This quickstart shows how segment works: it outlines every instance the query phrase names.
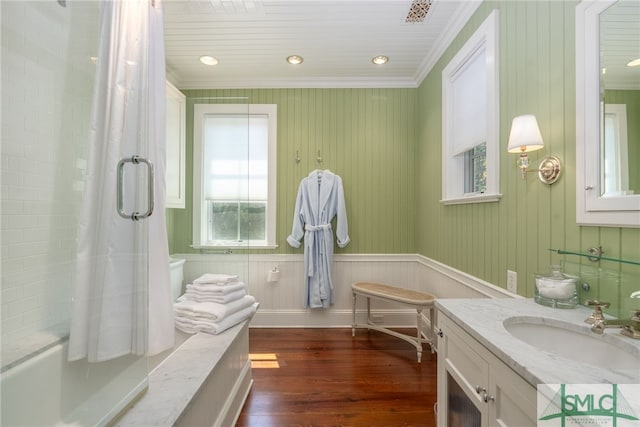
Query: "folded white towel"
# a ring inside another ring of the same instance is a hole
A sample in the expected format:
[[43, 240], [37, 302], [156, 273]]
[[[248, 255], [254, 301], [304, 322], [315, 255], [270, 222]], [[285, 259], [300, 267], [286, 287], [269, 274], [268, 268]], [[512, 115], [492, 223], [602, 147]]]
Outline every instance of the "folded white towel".
[[236, 283], [224, 285], [208, 284], [186, 284], [186, 290], [191, 290], [203, 293], [209, 293], [215, 295], [224, 295], [232, 292], [237, 290], [246, 288], [246, 285], [242, 282], [236, 282]]
[[205, 273], [193, 281], [194, 284], [224, 284], [233, 283], [239, 280], [237, 275], [219, 274], [209, 273]]
[[200, 320], [219, 321], [226, 317], [251, 305], [255, 302], [255, 298], [250, 295], [245, 295], [244, 297], [226, 304], [214, 302], [198, 302], [190, 300], [181, 301], [174, 304], [174, 312], [176, 316], [190, 318], [194, 320]]
[[253, 304], [243, 309], [232, 314], [219, 322], [216, 322], [201, 320], [196, 321], [188, 318], [178, 317], [175, 318], [175, 324], [176, 328], [186, 333], [192, 334], [198, 332], [203, 332], [216, 335], [245, 320], [250, 317], [256, 312], [259, 303], [253, 303]]
[[191, 290], [187, 290], [184, 295], [186, 300], [190, 300], [200, 302], [207, 302], [228, 303], [240, 299], [246, 295], [246, 289], [241, 289], [225, 295], [213, 295], [209, 293], [203, 293]]

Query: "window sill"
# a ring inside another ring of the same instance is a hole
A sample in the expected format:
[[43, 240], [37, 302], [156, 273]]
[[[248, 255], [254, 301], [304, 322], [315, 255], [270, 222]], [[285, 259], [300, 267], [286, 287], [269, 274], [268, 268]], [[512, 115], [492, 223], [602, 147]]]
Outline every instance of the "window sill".
[[222, 251], [245, 250], [268, 250], [277, 249], [279, 245], [191, 245], [191, 248], [203, 251]]
[[503, 194], [481, 194], [479, 195], [472, 195], [455, 198], [444, 199], [439, 202], [445, 205], [453, 205], [464, 204], [477, 203], [496, 202], [500, 200]]

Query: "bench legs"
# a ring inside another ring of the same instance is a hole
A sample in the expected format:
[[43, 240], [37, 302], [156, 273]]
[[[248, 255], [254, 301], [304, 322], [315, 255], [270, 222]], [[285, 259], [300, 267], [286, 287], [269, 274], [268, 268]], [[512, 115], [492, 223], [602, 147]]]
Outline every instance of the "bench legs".
[[[395, 336], [412, 344], [416, 347], [418, 363], [421, 363], [422, 351], [422, 343], [429, 343], [432, 353], [434, 353], [433, 336], [432, 330], [434, 319], [434, 311], [433, 307], [428, 307], [429, 315], [429, 320], [431, 325], [428, 331], [425, 331], [426, 338], [422, 338], [423, 326], [422, 311], [423, 307], [416, 307], [416, 317], [417, 335], [415, 338], [411, 336], [403, 334], [373, 323], [371, 316], [371, 305], [369, 296], [365, 295], [367, 302], [367, 322], [365, 326], [369, 329], [372, 329]], [[353, 291], [352, 316], [352, 336], [355, 336], [355, 332], [358, 325], [356, 318], [356, 309], [357, 293]]]
[[421, 363], [422, 349], [422, 343], [421, 345], [422, 339], [422, 311], [421, 307], [416, 309], [417, 313], [417, 342], [416, 340], [417, 355], [418, 363]]
[[355, 332], [357, 323], [356, 322], [356, 294], [354, 291], [353, 295], [352, 308], [352, 337], [355, 337]]

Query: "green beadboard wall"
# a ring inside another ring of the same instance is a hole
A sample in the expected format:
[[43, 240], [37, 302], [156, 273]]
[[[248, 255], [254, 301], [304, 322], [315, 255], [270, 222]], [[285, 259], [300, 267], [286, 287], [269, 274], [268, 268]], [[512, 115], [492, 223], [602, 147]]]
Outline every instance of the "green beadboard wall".
[[[319, 149], [324, 160], [322, 166], [343, 176], [352, 243], [335, 253], [418, 253], [505, 288], [506, 270], [518, 272], [518, 294], [533, 296], [533, 273], [547, 270], [549, 265], [563, 261], [580, 264], [589, 262], [577, 257], [563, 257], [549, 252], [549, 248], [580, 250], [601, 245], [608, 256], [640, 260], [640, 229], [603, 227], [579, 227], [575, 220], [575, 70], [574, 25], [576, 1], [538, 1], [485, 1], [417, 89], [298, 89], [238, 90], [187, 90], [187, 197], [187, 210], [170, 209], [167, 216], [171, 253], [191, 252], [191, 197], [192, 115], [194, 98], [242, 96], [252, 103], [274, 103], [278, 105], [278, 181], [277, 250], [259, 253], [300, 253], [300, 249], [289, 248], [285, 240], [290, 231], [295, 197], [299, 180], [316, 167], [315, 158]], [[441, 71], [493, 8], [500, 11], [500, 188], [503, 196], [500, 202], [449, 206], [441, 205]], [[533, 173], [522, 181], [516, 166], [516, 155], [507, 154], [506, 147], [512, 117], [530, 112], [537, 116], [546, 147], [530, 156], [534, 165], [547, 154], [557, 155], [565, 166], [561, 178], [553, 186], [542, 185]], [[637, 287], [637, 282], [626, 281], [622, 290], [616, 284], [594, 283], [590, 296], [626, 305], [621, 296]], [[601, 261], [598, 267], [638, 277], [638, 266]], [[297, 150], [303, 160], [298, 164], [293, 160]]]
[[[417, 212], [417, 252], [492, 283], [506, 288], [506, 270], [518, 272], [518, 293], [531, 297], [534, 291], [533, 273], [547, 271], [549, 265], [563, 261], [571, 263], [590, 263], [582, 258], [552, 254], [548, 248], [583, 250], [600, 245], [609, 256], [640, 260], [640, 230], [631, 228], [581, 227], [576, 224], [575, 145], [575, 1], [528, 2], [486, 1], [478, 9], [419, 87], [419, 104], [416, 188]], [[441, 96], [441, 71], [493, 9], [499, 10], [500, 136], [500, 188], [503, 196], [500, 202], [449, 206], [439, 203], [441, 195]], [[535, 166], [544, 155], [553, 154], [560, 158], [564, 167], [561, 178], [551, 186], [542, 184], [533, 173], [522, 181], [516, 166], [516, 155], [508, 154], [506, 149], [512, 117], [527, 113], [536, 114], [545, 143], [545, 148], [529, 156]], [[624, 306], [624, 296], [639, 284], [628, 280], [620, 292], [617, 286], [600, 286], [595, 282], [589, 296], [602, 298]], [[600, 268], [638, 276], [638, 266], [601, 261]]]
[[[192, 253], [192, 199], [193, 103], [222, 102], [214, 98], [231, 97], [246, 97], [247, 102], [257, 104], [278, 104], [277, 181], [277, 249], [257, 253], [301, 253], [302, 249], [291, 248], [285, 241], [291, 230], [295, 200], [299, 181], [315, 168], [329, 169], [342, 177], [344, 187], [351, 243], [344, 249], [336, 248], [336, 253], [415, 253], [415, 153], [417, 105], [417, 91], [413, 89], [249, 89], [245, 90], [183, 90], [187, 97], [186, 164], [186, 209], [169, 209], [167, 216], [171, 253]], [[323, 160], [320, 165], [316, 161], [319, 152]], [[295, 160], [296, 152], [302, 160], [298, 164]]]
[[605, 90], [605, 102], [608, 104], [626, 104], [627, 118], [628, 157], [629, 159], [629, 188], [635, 190], [636, 194], [640, 193], [640, 119], [640, 90]]

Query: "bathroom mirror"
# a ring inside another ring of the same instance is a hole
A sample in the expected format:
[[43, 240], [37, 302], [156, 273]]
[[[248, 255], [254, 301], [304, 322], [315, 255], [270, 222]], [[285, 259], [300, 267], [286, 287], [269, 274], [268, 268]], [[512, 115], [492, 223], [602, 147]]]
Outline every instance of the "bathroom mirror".
[[614, 1], [583, 2], [578, 5], [576, 11], [576, 161], [577, 220], [578, 224], [640, 227], [640, 124], [636, 118], [640, 112], [640, 66], [629, 66], [630, 61], [640, 58], [640, 3], [636, 0], [618, 0]]
[[[603, 106], [602, 129], [600, 145], [601, 166], [600, 189], [600, 196], [640, 194], [640, 121], [636, 119], [640, 116], [640, 42], [640, 2], [627, 0], [614, 3], [600, 14], [600, 68], [601, 72], [600, 89], [600, 99]], [[639, 65], [631, 66], [627, 65], [636, 59]]]

